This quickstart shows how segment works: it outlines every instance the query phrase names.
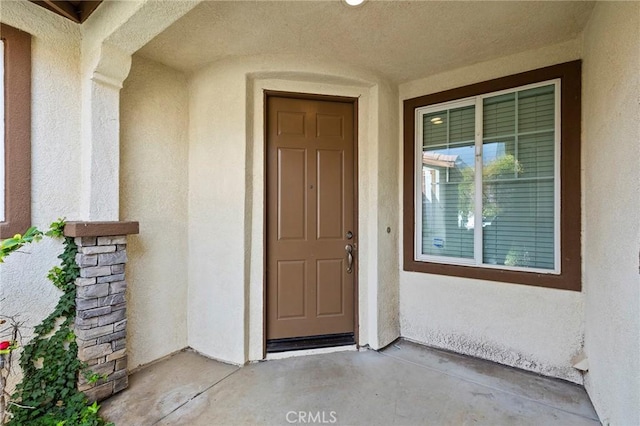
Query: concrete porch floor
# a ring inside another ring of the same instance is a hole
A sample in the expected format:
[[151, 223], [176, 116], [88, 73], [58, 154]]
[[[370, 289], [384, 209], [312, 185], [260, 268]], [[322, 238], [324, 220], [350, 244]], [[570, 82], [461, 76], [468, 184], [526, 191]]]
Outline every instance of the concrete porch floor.
[[241, 368], [210, 360], [187, 350], [132, 374], [127, 390], [103, 402], [101, 412], [105, 419], [115, 422], [116, 426], [141, 425], [228, 425], [251, 424], [281, 425], [294, 424], [391, 425], [456, 425], [471, 424], [506, 425], [598, 425], [597, 416], [584, 389], [567, 382], [551, 379], [486, 361], [436, 350], [401, 340], [382, 351], [342, 352], [298, 357], [250, 364]]

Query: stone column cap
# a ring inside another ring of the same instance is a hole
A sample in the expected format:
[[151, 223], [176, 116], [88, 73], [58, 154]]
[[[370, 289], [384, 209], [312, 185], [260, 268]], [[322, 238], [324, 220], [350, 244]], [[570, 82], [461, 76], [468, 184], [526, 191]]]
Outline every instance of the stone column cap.
[[66, 223], [64, 230], [64, 235], [70, 237], [88, 237], [111, 236], [115, 236], [137, 234], [139, 233], [139, 222], [135, 221], [72, 221]]

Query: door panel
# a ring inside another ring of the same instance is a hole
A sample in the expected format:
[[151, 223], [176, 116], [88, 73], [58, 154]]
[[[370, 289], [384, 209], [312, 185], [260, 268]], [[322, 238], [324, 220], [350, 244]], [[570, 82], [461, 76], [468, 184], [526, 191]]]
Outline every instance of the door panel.
[[278, 172], [277, 176], [278, 196], [278, 240], [302, 240], [306, 239], [306, 149], [296, 149], [280, 148], [278, 151]]
[[356, 242], [346, 237], [348, 231], [355, 233], [355, 179], [354, 174], [355, 142], [354, 121], [355, 105], [349, 102], [304, 99], [269, 96], [267, 100], [267, 248], [267, 307], [266, 339], [303, 337], [354, 332], [355, 270], [348, 272], [345, 246]]
[[343, 196], [343, 177], [344, 169], [343, 152], [340, 150], [317, 150], [317, 157], [317, 239], [337, 239], [341, 238], [343, 230], [343, 221], [344, 207], [342, 202]]
[[305, 112], [278, 112], [277, 119], [278, 119], [277, 130], [277, 135], [292, 135], [305, 136]]
[[316, 137], [337, 137], [344, 140], [344, 117], [341, 115], [337, 115], [317, 114]]
[[344, 315], [343, 296], [344, 290], [343, 286], [342, 273], [344, 269], [344, 264], [343, 259], [335, 259], [331, 260], [317, 260], [317, 275], [316, 279], [317, 293], [317, 316]]
[[305, 291], [306, 290], [304, 285], [305, 279], [306, 261], [279, 261], [277, 267], [277, 292], [278, 296], [277, 311], [277, 319], [298, 318], [305, 318], [306, 314]]

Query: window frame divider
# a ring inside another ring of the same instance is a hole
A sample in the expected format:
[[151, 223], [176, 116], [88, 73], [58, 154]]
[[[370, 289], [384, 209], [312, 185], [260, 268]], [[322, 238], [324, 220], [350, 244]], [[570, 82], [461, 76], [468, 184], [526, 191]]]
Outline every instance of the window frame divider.
[[[474, 258], [476, 266], [482, 265], [483, 249], [483, 217], [482, 213], [483, 209], [483, 142], [484, 135], [483, 128], [483, 99], [478, 96], [475, 100], [475, 126], [474, 131], [476, 136], [474, 150], [475, 154], [474, 158], [475, 162], [474, 185]], [[480, 222], [479, 227], [477, 222], [480, 217]]]

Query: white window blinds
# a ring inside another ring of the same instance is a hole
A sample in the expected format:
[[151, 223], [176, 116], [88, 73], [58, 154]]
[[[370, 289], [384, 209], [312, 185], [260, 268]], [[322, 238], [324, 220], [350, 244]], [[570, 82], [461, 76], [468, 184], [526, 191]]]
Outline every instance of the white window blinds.
[[422, 254], [449, 257], [474, 259], [474, 239], [473, 230], [468, 224], [473, 215], [474, 203], [473, 197], [475, 128], [475, 107], [470, 105], [425, 114], [423, 119], [422, 186], [422, 198], [421, 203], [423, 207], [422, 234]]
[[559, 206], [556, 194], [559, 190], [558, 173], [557, 105], [558, 81], [521, 89], [418, 109], [418, 145], [416, 187], [422, 192], [416, 195], [417, 212], [416, 259], [448, 263], [479, 265], [491, 267], [558, 272]]

